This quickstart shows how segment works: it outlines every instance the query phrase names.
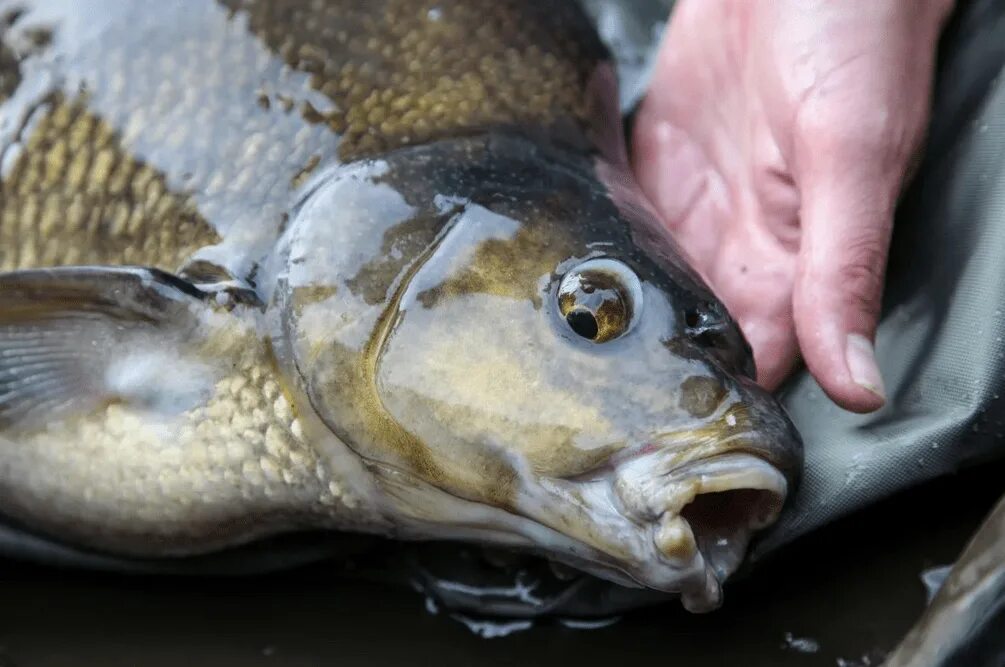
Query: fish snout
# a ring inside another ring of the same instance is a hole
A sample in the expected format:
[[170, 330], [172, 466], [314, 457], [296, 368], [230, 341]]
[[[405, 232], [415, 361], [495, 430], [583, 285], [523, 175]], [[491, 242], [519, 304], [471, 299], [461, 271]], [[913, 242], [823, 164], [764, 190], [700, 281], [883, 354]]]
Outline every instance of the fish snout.
[[658, 556], [633, 575], [644, 585], [663, 589], [672, 577], [680, 590], [682, 602], [690, 611], [707, 611], [720, 605], [722, 583], [741, 566], [752, 536], [776, 521], [802, 466], [802, 446], [796, 429], [773, 397], [751, 383], [742, 388], [743, 399], [723, 411], [720, 418], [701, 428], [663, 433], [617, 463], [612, 481], [613, 491], [626, 515], [639, 524], [652, 527], [652, 547]]

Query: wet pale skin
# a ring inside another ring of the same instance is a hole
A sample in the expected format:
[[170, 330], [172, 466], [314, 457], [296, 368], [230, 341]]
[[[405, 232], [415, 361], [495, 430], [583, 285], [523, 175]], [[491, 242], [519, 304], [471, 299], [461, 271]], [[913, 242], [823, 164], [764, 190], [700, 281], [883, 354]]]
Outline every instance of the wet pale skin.
[[[0, 512], [12, 521], [75, 545], [137, 557], [195, 554], [302, 527], [359, 530], [409, 539], [454, 538], [526, 549], [621, 583], [684, 592], [689, 607], [704, 608], [719, 602], [719, 581], [736, 568], [752, 531], [772, 521], [802, 462], [799, 439], [776, 403], [750, 383], [750, 353], [733, 321], [680, 257], [626, 174], [603, 49], [572, 4], [522, 1], [265, 3], [109, 3], [80, 8], [69, 2], [0, 3], [0, 110], [0, 287]], [[153, 266], [173, 276], [116, 266]]]

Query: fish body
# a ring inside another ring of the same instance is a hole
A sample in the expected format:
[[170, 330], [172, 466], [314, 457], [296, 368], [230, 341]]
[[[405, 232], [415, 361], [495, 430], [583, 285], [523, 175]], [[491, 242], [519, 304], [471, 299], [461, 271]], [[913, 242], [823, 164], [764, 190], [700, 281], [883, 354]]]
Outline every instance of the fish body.
[[751, 353], [735, 323], [678, 251], [629, 176], [617, 111], [616, 83], [603, 46], [574, 3], [495, 1], [230, 0], [186, 2], [33, 0], [0, 3], [0, 514], [14, 526], [81, 549], [138, 560], [202, 554], [301, 529], [362, 532], [409, 540], [454, 539], [528, 551], [623, 585], [680, 593], [690, 609], [718, 605], [721, 582], [739, 565], [752, 533], [773, 521], [801, 468], [800, 438], [777, 403], [754, 385]]

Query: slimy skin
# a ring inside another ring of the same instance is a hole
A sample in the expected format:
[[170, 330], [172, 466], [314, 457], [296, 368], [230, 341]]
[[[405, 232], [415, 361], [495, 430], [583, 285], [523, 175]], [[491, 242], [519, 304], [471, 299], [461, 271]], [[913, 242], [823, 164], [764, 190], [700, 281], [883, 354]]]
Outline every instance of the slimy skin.
[[99, 2], [82, 9], [79, 3], [37, 0], [0, 5], [0, 344], [0, 516], [30, 530], [79, 547], [137, 559], [207, 553], [270, 535], [306, 529], [366, 532], [401, 539], [454, 539], [526, 550], [625, 585], [677, 592], [696, 611], [718, 605], [722, 581], [738, 567], [752, 533], [773, 521], [801, 467], [801, 442], [779, 405], [753, 384], [750, 351], [734, 322], [678, 252], [627, 174], [606, 53], [573, 3], [471, 0], [448, 2]]

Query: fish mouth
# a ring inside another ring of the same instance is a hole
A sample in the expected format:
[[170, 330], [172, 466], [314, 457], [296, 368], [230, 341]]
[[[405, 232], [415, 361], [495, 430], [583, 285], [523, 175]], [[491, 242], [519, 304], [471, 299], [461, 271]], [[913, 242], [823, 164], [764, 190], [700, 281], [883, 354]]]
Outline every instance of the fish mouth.
[[708, 612], [722, 604], [722, 585], [742, 564], [752, 537], [778, 518], [790, 487], [787, 478], [776, 466], [750, 451], [730, 451], [674, 464], [667, 461], [676, 457], [664, 450], [646, 450], [644, 454], [619, 463], [606, 481], [615, 510], [628, 525], [592, 535], [593, 563], [578, 563], [578, 567], [600, 577], [624, 584], [625, 574], [634, 585], [678, 594], [685, 608], [693, 612]]
[[[774, 466], [750, 453], [735, 453], [720, 455], [688, 465], [666, 477], [663, 498], [667, 507], [652, 520], [652, 543], [661, 563], [677, 571], [669, 576], [680, 591], [682, 604], [691, 612], [705, 612], [718, 607], [722, 601], [722, 583], [741, 566], [751, 539], [756, 532], [773, 524], [781, 512], [788, 490], [788, 481]], [[643, 571], [643, 579], [654, 575], [653, 584], [667, 575]]]

